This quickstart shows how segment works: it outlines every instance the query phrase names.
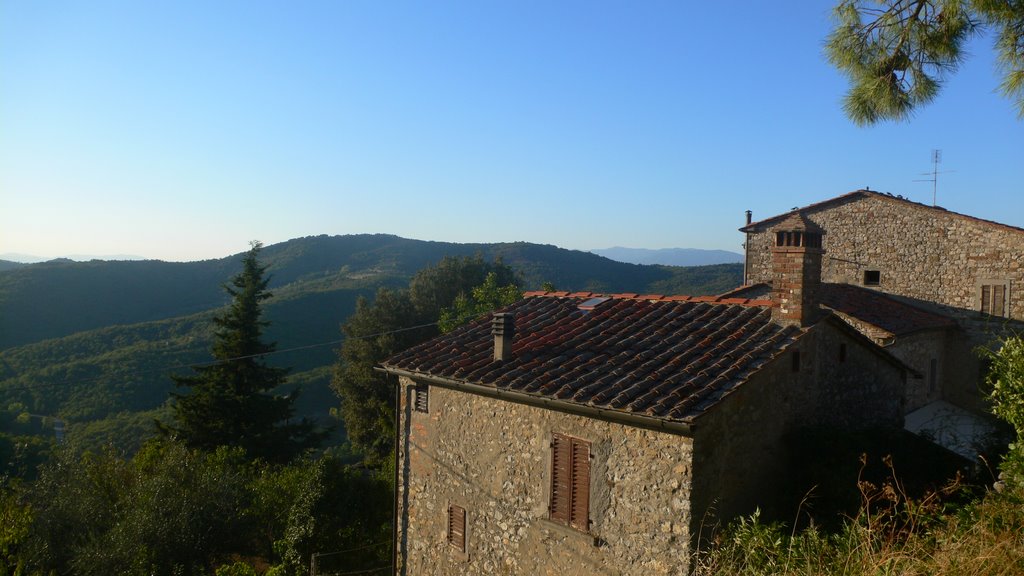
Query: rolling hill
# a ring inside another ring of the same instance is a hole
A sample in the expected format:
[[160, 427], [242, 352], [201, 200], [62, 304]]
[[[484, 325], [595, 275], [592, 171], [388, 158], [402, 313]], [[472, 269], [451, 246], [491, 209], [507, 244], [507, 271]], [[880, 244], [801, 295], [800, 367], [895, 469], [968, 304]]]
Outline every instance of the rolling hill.
[[[130, 451], [152, 430], [152, 419], [162, 416], [172, 384], [169, 373], [189, 374], [187, 366], [209, 360], [210, 317], [229, 300], [221, 287], [240, 267], [241, 254], [219, 259], [185, 263], [154, 261], [56, 261], [18, 266], [0, 272], [0, 403], [21, 402], [34, 414], [57, 416], [67, 423], [71, 440], [89, 448], [110, 442]], [[279, 344], [272, 363], [294, 368], [287, 388], [302, 388], [298, 410], [329, 423], [328, 411], [338, 403], [328, 386], [340, 339], [339, 327], [353, 311], [358, 297], [371, 297], [380, 286], [404, 287], [417, 271], [447, 255], [498, 258], [513, 267], [521, 277], [523, 289], [536, 289], [546, 280], [561, 289], [616, 292], [709, 294], [723, 292], [741, 282], [741, 266], [732, 264], [688, 268], [624, 264], [589, 253], [530, 243], [460, 244], [411, 240], [389, 235], [311, 236], [265, 247], [261, 255], [271, 277], [272, 298], [266, 302], [265, 317], [272, 322], [266, 336]]]

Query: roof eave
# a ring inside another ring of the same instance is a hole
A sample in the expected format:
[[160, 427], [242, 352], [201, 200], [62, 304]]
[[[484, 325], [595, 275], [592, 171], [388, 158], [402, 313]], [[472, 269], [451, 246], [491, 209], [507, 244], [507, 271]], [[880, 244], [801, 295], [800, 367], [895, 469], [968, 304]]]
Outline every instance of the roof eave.
[[392, 366], [375, 366], [376, 370], [425, 382], [439, 386], [478, 395], [602, 420], [631, 426], [692, 437], [695, 427], [691, 422], [665, 419], [646, 415], [629, 413], [617, 410], [602, 408], [511, 390], [406, 370]]

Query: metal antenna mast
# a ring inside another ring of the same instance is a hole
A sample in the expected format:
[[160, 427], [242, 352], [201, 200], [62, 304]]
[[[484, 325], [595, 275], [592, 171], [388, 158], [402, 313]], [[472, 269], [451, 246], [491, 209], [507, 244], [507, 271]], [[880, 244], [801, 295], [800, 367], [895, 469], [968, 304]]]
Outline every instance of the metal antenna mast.
[[947, 172], [945, 171], [942, 172], [938, 171], [938, 166], [941, 161], [942, 155], [942, 151], [939, 149], [932, 149], [932, 155], [933, 171], [921, 174], [932, 178], [915, 180], [913, 182], [931, 182], [933, 185], [933, 206], [937, 206], [937, 187], [938, 175]]

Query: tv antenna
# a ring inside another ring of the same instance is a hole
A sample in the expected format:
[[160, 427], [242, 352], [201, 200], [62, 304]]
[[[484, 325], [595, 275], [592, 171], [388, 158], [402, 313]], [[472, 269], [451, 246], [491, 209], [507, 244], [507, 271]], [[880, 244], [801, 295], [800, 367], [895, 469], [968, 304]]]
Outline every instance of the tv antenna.
[[938, 166], [942, 158], [942, 151], [939, 149], [932, 149], [932, 158], [933, 168], [931, 172], [923, 173], [920, 174], [931, 178], [914, 180], [914, 182], [931, 182], [933, 185], [933, 206], [937, 206], [937, 189], [938, 175], [954, 171], [939, 171]]

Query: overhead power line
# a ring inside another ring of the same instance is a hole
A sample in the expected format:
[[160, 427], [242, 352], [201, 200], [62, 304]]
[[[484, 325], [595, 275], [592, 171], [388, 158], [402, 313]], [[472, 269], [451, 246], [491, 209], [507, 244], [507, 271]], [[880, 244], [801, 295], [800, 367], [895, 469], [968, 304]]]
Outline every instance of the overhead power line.
[[[438, 325], [434, 322], [364, 335], [354, 336], [323, 342], [267, 352], [266, 353], [245, 355], [224, 359], [196, 363], [176, 365], [153, 369], [122, 372], [78, 380], [55, 382], [36, 385], [4, 388], [0, 388], [0, 392], [28, 392], [55, 388], [75, 386], [115, 378], [127, 378], [152, 374], [165, 374], [172, 371], [208, 367], [237, 361], [329, 346], [338, 345], [349, 339], [357, 339], [361, 340], [421, 329]], [[0, 379], [1, 384], [13, 378]]]

